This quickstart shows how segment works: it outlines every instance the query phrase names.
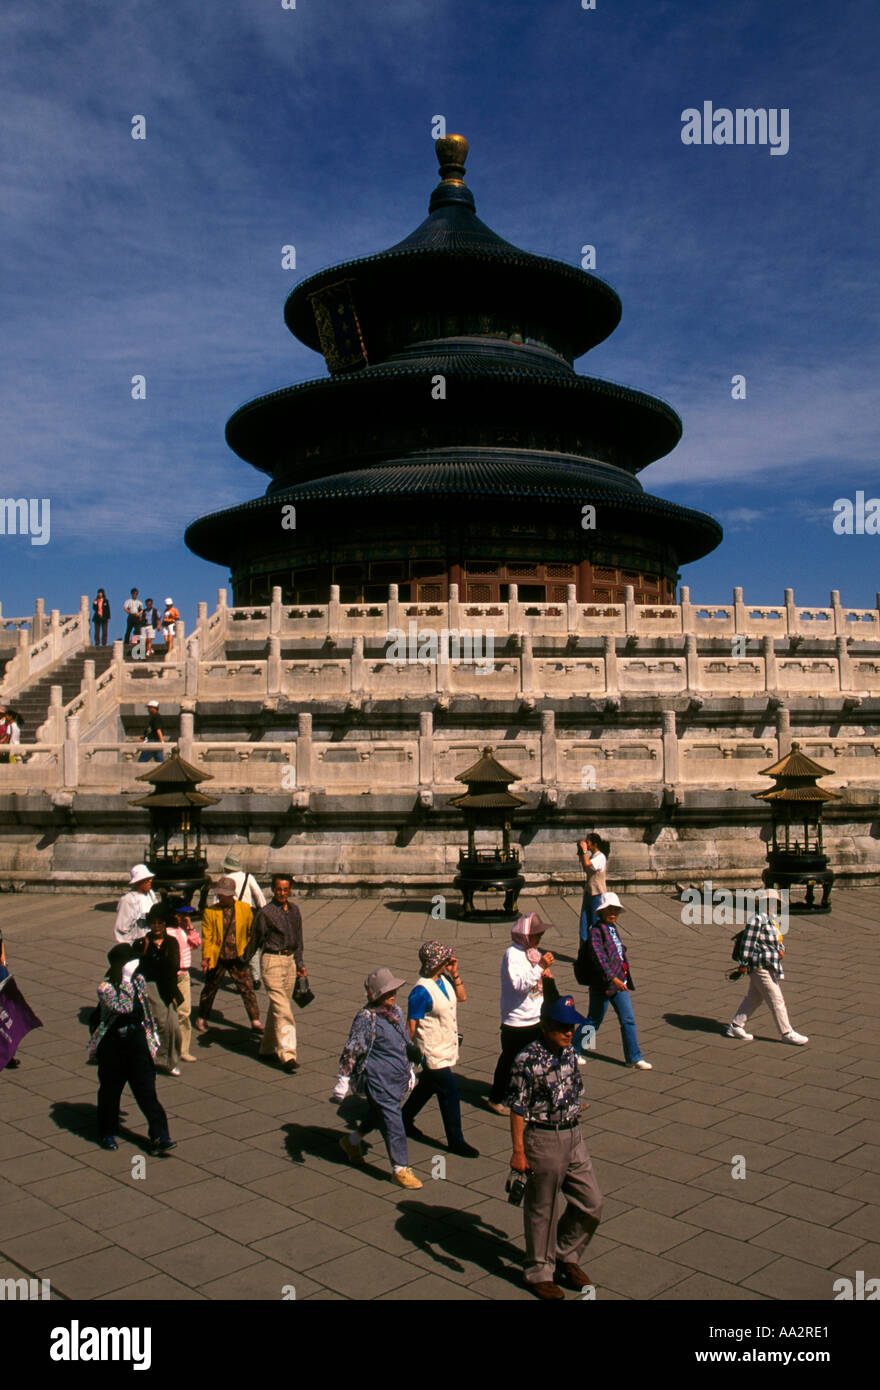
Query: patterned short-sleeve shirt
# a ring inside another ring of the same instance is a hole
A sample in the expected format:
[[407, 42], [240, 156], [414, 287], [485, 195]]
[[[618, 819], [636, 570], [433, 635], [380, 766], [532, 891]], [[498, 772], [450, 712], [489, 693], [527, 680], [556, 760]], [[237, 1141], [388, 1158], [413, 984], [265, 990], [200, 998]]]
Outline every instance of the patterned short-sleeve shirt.
[[516, 1057], [512, 1068], [506, 1103], [513, 1112], [523, 1116], [527, 1122], [535, 1121], [547, 1124], [563, 1124], [578, 1119], [583, 1086], [574, 1049], [569, 1045], [557, 1056], [539, 1038]]

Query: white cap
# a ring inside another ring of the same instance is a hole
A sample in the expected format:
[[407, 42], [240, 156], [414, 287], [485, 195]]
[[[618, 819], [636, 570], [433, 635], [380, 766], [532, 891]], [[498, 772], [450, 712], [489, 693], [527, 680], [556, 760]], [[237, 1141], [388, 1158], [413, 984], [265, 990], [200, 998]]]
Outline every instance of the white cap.
[[624, 910], [617, 894], [612, 892], [608, 892], [599, 896], [595, 906], [596, 913], [601, 912], [603, 908], [610, 907], [615, 907], [622, 911]]
[[143, 881], [154, 877], [154, 873], [145, 863], [134, 865], [130, 871], [130, 879], [129, 888]]
[[165, 604], [170, 607], [173, 603], [172, 597], [168, 597], [165, 600]]
[[147, 701], [147, 708], [154, 708], [158, 709], [158, 702], [154, 700]]

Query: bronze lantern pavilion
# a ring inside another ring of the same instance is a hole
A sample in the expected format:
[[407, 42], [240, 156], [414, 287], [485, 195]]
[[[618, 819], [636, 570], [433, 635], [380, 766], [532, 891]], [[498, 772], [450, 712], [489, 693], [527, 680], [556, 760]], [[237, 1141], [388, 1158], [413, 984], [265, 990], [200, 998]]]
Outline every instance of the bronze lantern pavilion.
[[[822, 828], [822, 805], [838, 798], [840, 794], [817, 787], [818, 778], [831, 773], [801, 752], [799, 743], [793, 743], [791, 753], [761, 773], [773, 777], [776, 785], [766, 792], [753, 793], [754, 798], [769, 803], [772, 819], [772, 847], [768, 847], [768, 864], [763, 874], [764, 885], [788, 888], [797, 884], [806, 886], [806, 908], [814, 908], [814, 888], [819, 883], [823, 889], [820, 910], [829, 910], [834, 874], [828, 867], [828, 860], [823, 851]], [[803, 843], [797, 837], [802, 825]]]
[[[511, 814], [527, 803], [507, 789], [518, 778], [495, 759], [493, 747], [487, 746], [477, 763], [455, 777], [465, 784], [468, 790], [448, 803], [464, 812], [467, 824], [468, 842], [467, 850], [460, 850], [458, 872], [453, 885], [462, 893], [464, 917], [474, 914], [473, 897], [475, 892], [504, 892], [504, 913], [516, 914], [518, 893], [524, 885], [518, 848], [510, 844]], [[476, 829], [485, 827], [501, 828], [502, 844], [489, 851], [477, 849], [475, 839]]]
[[151, 820], [150, 843], [146, 861], [154, 871], [154, 886], [163, 896], [173, 892], [189, 900], [195, 890], [200, 889], [203, 897], [207, 886], [207, 859], [201, 852], [201, 810], [220, 801], [221, 797], [208, 795], [198, 790], [198, 784], [205, 780], [213, 780], [213, 776], [183, 759], [176, 749], [169, 759], [136, 779], [152, 783], [152, 791], [132, 804], [147, 809]]

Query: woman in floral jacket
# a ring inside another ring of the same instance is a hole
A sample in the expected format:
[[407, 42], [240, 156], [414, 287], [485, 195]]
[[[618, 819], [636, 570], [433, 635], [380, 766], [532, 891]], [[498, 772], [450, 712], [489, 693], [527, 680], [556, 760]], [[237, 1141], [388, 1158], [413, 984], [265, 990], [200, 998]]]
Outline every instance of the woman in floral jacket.
[[167, 1116], [156, 1095], [154, 1058], [159, 1046], [159, 1036], [142, 976], [134, 973], [139, 963], [138, 949], [129, 944], [119, 944], [108, 953], [110, 966], [105, 979], [98, 987], [97, 1023], [89, 1045], [89, 1057], [97, 1060], [99, 1071], [99, 1088], [97, 1101], [99, 1140], [102, 1148], [118, 1150], [119, 1106], [122, 1092], [127, 1082], [148, 1123], [150, 1146], [154, 1153], [164, 1154], [176, 1146], [169, 1136]]
[[389, 969], [380, 968], [364, 981], [368, 1004], [356, 1014], [340, 1061], [339, 1076], [330, 1100], [339, 1103], [351, 1093], [365, 1095], [369, 1107], [366, 1120], [340, 1140], [340, 1146], [350, 1162], [360, 1165], [364, 1162], [362, 1137], [377, 1127], [383, 1135], [392, 1169], [392, 1181], [403, 1188], [418, 1189], [423, 1185], [409, 1167], [406, 1136], [400, 1107], [409, 1093], [412, 1076], [410, 1057], [411, 1045], [402, 1014], [396, 1003], [397, 991], [405, 982], [394, 977]]

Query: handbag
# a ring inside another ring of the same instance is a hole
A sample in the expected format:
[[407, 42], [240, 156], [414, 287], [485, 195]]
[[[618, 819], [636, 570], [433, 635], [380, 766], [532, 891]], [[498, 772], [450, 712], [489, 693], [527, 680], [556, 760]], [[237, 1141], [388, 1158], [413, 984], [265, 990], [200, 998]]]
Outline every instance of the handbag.
[[305, 1007], [314, 1000], [315, 995], [311, 990], [309, 984], [308, 977], [297, 975], [294, 987], [293, 996], [293, 1001], [301, 1008]]

